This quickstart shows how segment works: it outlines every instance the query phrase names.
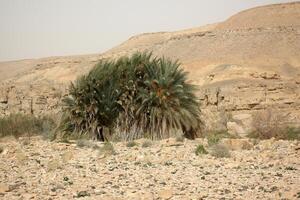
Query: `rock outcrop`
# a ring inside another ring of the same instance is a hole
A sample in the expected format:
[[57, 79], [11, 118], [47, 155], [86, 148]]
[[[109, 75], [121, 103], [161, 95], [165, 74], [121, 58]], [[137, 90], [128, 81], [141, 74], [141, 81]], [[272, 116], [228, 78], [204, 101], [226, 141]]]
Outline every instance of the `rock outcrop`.
[[[0, 87], [0, 115], [6, 115], [13, 112], [19, 112], [32, 113], [37, 115], [59, 111], [59, 99], [65, 94], [68, 84], [78, 76], [88, 72], [97, 61], [104, 58], [114, 58], [140, 51], [152, 51], [155, 55], [164, 56], [174, 59], [178, 59], [186, 70], [190, 72], [190, 78], [193, 83], [199, 86], [199, 94], [202, 104], [203, 117], [207, 129], [228, 129], [235, 134], [244, 135], [251, 130], [250, 122], [256, 111], [272, 108], [278, 112], [286, 114], [286, 122], [292, 125], [297, 125], [300, 121], [300, 2], [295, 3], [279, 4], [250, 9], [237, 14], [222, 23], [186, 30], [174, 32], [165, 32], [144, 34], [132, 37], [127, 41], [103, 54], [68, 57], [60, 57], [0, 63], [1, 78]], [[247, 115], [249, 119], [237, 119], [243, 115]]]

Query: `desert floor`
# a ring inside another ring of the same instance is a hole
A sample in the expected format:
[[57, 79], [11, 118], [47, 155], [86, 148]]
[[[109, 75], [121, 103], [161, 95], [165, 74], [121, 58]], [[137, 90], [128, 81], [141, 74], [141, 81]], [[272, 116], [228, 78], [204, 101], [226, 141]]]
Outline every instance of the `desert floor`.
[[115, 154], [105, 153], [102, 147], [103, 143], [94, 143], [94, 147], [89, 146], [79, 147], [74, 143], [62, 143], [45, 141], [38, 137], [29, 139], [2, 139], [0, 143], [2, 150], [0, 157], [0, 199], [71, 199], [75, 198], [86, 199], [229, 199], [300, 199], [300, 143], [296, 141], [277, 141], [273, 140], [257, 141], [244, 145], [245, 140], [236, 139], [230, 142], [231, 158], [216, 158], [208, 154], [198, 156], [194, 153], [198, 144], [208, 145], [205, 139], [178, 141], [171, 139], [153, 142], [151, 147], [143, 147], [144, 140], [137, 140], [138, 146], [127, 147], [126, 143], [113, 143]]

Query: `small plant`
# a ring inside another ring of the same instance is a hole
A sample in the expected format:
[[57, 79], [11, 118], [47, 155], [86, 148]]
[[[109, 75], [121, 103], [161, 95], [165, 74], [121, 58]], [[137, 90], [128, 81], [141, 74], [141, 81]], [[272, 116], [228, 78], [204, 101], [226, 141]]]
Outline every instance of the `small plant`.
[[44, 120], [42, 123], [42, 138], [46, 140], [53, 141], [56, 139], [56, 134], [55, 129], [57, 122], [52, 121], [48, 120]]
[[130, 148], [136, 146], [138, 146], [138, 143], [134, 141], [130, 141], [125, 145]]
[[152, 141], [148, 140], [144, 141], [142, 144], [142, 148], [147, 148], [152, 146]]
[[0, 146], [0, 154], [4, 151], [4, 147], [2, 146]]
[[195, 153], [197, 156], [200, 155], [204, 154], [208, 154], [207, 150], [205, 149], [203, 145], [199, 144], [196, 149], [195, 152]]
[[99, 148], [99, 152], [100, 154], [104, 154], [105, 156], [114, 155], [116, 154], [116, 152], [112, 144], [113, 143], [107, 142], [105, 142], [103, 146]]
[[184, 142], [184, 138], [185, 139], [182, 135], [176, 137], [176, 142]]
[[282, 135], [281, 138], [279, 137], [280, 139], [291, 140], [300, 140], [300, 128], [290, 127], [286, 128], [286, 129]]
[[77, 147], [82, 147], [80, 148], [86, 147], [90, 148], [93, 147], [94, 144], [90, 141], [88, 140], [83, 139], [79, 139], [78, 141], [77, 139], [76, 145], [77, 143]]
[[219, 143], [221, 139], [220, 136], [213, 134], [211, 135], [209, 135], [207, 139], [209, 147], [210, 146], [211, 146]]
[[229, 151], [227, 147], [225, 145], [221, 144], [216, 144], [212, 146], [211, 145], [211, 149], [210, 154], [215, 157], [218, 158], [227, 158], [231, 156]]
[[251, 143], [255, 146], [259, 144], [260, 140], [256, 138], [252, 138], [251, 141]]
[[218, 131], [215, 131], [208, 134], [207, 137], [208, 145], [211, 146], [219, 143], [222, 138], [233, 138], [233, 136], [229, 134], [226, 130], [222, 130]]

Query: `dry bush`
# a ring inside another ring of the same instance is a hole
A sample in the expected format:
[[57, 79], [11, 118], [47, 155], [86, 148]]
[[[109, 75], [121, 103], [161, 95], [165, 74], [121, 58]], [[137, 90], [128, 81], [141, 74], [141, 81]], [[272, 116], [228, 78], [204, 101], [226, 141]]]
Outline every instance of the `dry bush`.
[[134, 141], [131, 141], [127, 142], [126, 146], [130, 148], [133, 147], [138, 146], [138, 143]]
[[108, 156], [115, 155], [116, 153], [116, 152], [112, 143], [108, 142], [105, 142], [103, 146], [99, 148], [99, 154], [101, 155]]
[[11, 114], [11, 115], [0, 118], [0, 137], [9, 136], [13, 136], [17, 138], [21, 136], [43, 135], [44, 136], [50, 135], [52, 133], [56, 126], [55, 122], [52, 118], [47, 116], [41, 117], [37, 117], [33, 115], [23, 114]]
[[216, 144], [212, 146], [210, 152], [211, 155], [217, 158], [227, 158], [231, 156], [229, 149], [224, 145], [222, 144]]
[[278, 137], [278, 139], [291, 140], [300, 140], [300, 128], [298, 127], [299, 128], [295, 127], [288, 127], [286, 128], [285, 128], [283, 132]]
[[204, 154], [208, 154], [207, 150], [205, 149], [203, 145], [199, 144], [196, 149], [195, 152], [195, 153], [197, 156], [200, 155]]
[[233, 138], [233, 136], [228, 133], [227, 130], [222, 130], [218, 131], [212, 131], [205, 135], [205, 136], [207, 139], [208, 145], [211, 146], [219, 143], [222, 139], [223, 138]]
[[145, 140], [142, 144], [142, 148], [147, 148], [152, 146], [153, 144], [151, 140]]
[[285, 125], [287, 117], [287, 115], [282, 114], [280, 111], [272, 109], [265, 109], [267, 110], [257, 112], [256, 115], [253, 116], [253, 120], [252, 125], [254, 130], [253, 131], [249, 136], [251, 137], [263, 139], [269, 139], [273, 137], [276, 138], [280, 138], [284, 133], [286, 128]]
[[78, 147], [82, 147], [80, 148], [86, 147], [90, 148], [94, 146], [94, 143], [92, 141], [83, 139], [80, 139], [76, 141], [77, 148]]
[[185, 138], [183, 135], [180, 135], [176, 137], [176, 142], [184, 142]]

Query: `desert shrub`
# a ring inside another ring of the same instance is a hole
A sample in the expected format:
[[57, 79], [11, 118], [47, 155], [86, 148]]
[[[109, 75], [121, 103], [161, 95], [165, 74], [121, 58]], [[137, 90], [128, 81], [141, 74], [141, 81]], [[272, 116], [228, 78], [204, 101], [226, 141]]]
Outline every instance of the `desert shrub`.
[[176, 142], [184, 142], [184, 138], [185, 139], [182, 135], [176, 137]]
[[226, 146], [222, 144], [216, 144], [212, 146], [211, 145], [210, 154], [213, 156], [217, 158], [227, 158], [231, 156], [230, 153], [230, 152]]
[[153, 145], [152, 141], [148, 140], [145, 140], [142, 144], [142, 148], [147, 148], [152, 146]]
[[255, 138], [266, 139], [270, 139], [270, 138], [278, 136], [282, 131], [281, 129], [282, 127], [280, 123], [283, 121], [284, 117], [279, 113], [281, 112], [275, 112], [274, 110], [270, 109], [265, 109], [267, 110], [257, 112], [253, 117], [253, 120], [252, 124], [254, 129], [254, 131], [249, 135]]
[[139, 146], [138, 145], [138, 143], [134, 141], [131, 141], [127, 142], [126, 146], [129, 147]]
[[105, 142], [102, 147], [99, 148], [99, 154], [102, 154], [106, 156], [115, 155], [116, 153], [116, 152], [112, 143], [108, 142]]
[[55, 121], [51, 118], [46, 116], [42, 117], [37, 117], [33, 115], [21, 114], [11, 114], [11, 115], [0, 118], [0, 137], [9, 136], [19, 137], [22, 136], [43, 135], [51, 134], [49, 133], [54, 130], [56, 126]]
[[279, 139], [290, 140], [300, 140], [300, 128], [296, 127], [287, 127], [284, 129], [283, 130], [282, 135], [281, 133], [278, 137]]
[[254, 115], [253, 120], [253, 124], [252, 124], [254, 129], [253, 132], [248, 135], [249, 137], [263, 139], [267, 139], [274, 138], [278, 139], [295, 140], [300, 139], [300, 128], [293, 127], [289, 127], [286, 122], [288, 121], [286, 115], [281, 112], [277, 110], [271, 109], [266, 109], [266, 110], [258, 112]]
[[[124, 140], [129, 141], [143, 137], [154, 139], [159, 139], [169, 137], [172, 132], [181, 131], [186, 137], [193, 138], [195, 137], [200, 126], [200, 116], [199, 103], [195, 94], [196, 90], [195, 86], [187, 83], [187, 73], [182, 70], [179, 63], [162, 58], [152, 58], [152, 55], [147, 53], [137, 53], [129, 57], [123, 57], [113, 61], [105, 60], [98, 63], [89, 73], [77, 79], [75, 83], [72, 83], [69, 89], [69, 95], [63, 99], [63, 111], [64, 115], [60, 124], [60, 129], [67, 134], [77, 134], [82, 135], [86, 134], [103, 141], [109, 139], [117, 130]], [[104, 130], [108, 130], [106, 134]]]
[[205, 146], [199, 144], [196, 149], [195, 152], [196, 155], [208, 154], [207, 150], [203, 147]]
[[219, 143], [222, 138], [233, 138], [233, 136], [228, 133], [227, 130], [221, 130], [217, 131], [209, 131], [205, 136], [207, 139], [208, 145], [211, 146]]
[[221, 137], [217, 135], [211, 134], [213, 135], [209, 135], [207, 138], [208, 145], [211, 146], [219, 143], [221, 139]]
[[78, 147], [82, 147], [80, 148], [85, 147], [90, 147], [91, 145], [91, 141], [82, 139], [80, 139], [76, 141], [77, 148]]

